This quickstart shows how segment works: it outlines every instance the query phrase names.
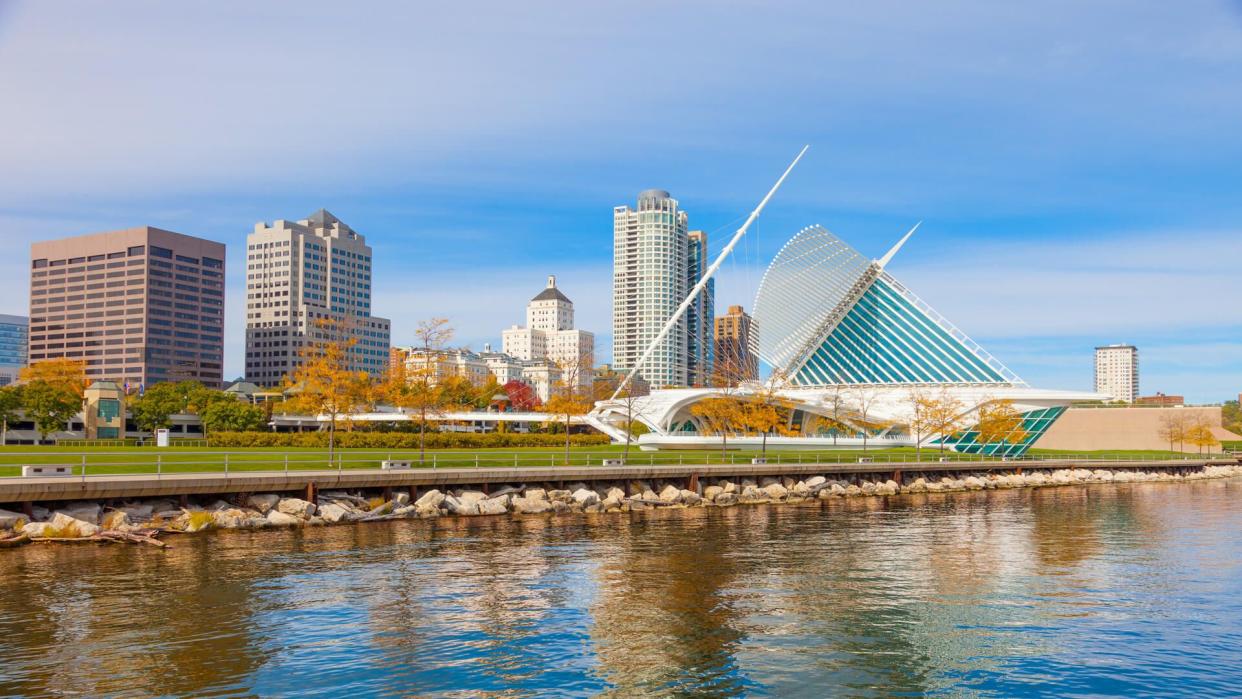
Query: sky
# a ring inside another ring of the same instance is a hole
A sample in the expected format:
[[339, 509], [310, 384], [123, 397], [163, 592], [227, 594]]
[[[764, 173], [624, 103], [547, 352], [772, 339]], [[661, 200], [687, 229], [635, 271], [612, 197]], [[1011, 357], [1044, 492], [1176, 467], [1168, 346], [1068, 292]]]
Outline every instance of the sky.
[[464, 346], [496, 345], [550, 273], [576, 305], [578, 326], [596, 332], [601, 360], [610, 355], [611, 210], [648, 188], [668, 189], [717, 251], [804, 143], [807, 155], [720, 273], [716, 306], [751, 305], [763, 270], [784, 241], [806, 225], [822, 224], [865, 254], [877, 258], [918, 220], [924, 223], [888, 270], [1030, 383], [1051, 388], [1090, 389], [1094, 346], [1122, 341], [1140, 346], [1141, 392], [1183, 394], [1196, 403], [1237, 398], [1242, 376], [1242, 0], [992, 2], [559, 2], [17, 2], [0, 0], [0, 313], [26, 314], [30, 241], [147, 224], [228, 243], [226, 376], [243, 372], [244, 244], [257, 221], [301, 220], [322, 206], [364, 235], [375, 250], [373, 312], [392, 319], [394, 343], [409, 343], [419, 319], [448, 316]]

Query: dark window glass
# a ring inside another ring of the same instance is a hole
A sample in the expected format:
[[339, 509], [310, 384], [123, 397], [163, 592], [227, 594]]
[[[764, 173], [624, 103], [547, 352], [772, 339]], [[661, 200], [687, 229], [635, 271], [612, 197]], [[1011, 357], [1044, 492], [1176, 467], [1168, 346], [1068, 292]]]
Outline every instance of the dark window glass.
[[156, 246], [150, 246], [150, 255], [170, 259], [174, 256], [171, 250]]
[[133, 246], [128, 248], [127, 254], [130, 256], [143, 255], [145, 252], [145, 246]]

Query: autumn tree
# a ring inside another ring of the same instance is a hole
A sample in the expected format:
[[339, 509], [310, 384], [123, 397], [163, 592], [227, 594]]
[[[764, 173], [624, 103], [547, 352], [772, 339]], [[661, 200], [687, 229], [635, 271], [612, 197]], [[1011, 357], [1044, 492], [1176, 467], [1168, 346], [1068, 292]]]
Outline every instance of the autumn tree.
[[649, 394], [644, 387], [636, 386], [631, 382], [621, 392], [614, 401], [621, 404], [624, 412], [625, 420], [624, 430], [625, 438], [623, 453], [623, 461], [628, 461], [631, 444], [636, 436], [640, 436], [636, 432], [640, 427], [645, 431], [646, 425], [637, 419], [637, 408], [641, 399]]
[[510, 406], [516, 411], [527, 412], [537, 410], [541, 404], [539, 397], [534, 388], [525, 382], [514, 379], [503, 385], [502, 390], [508, 397]]
[[1004, 399], [984, 402], [978, 409], [977, 438], [981, 455], [985, 445], [992, 444], [999, 445], [991, 452], [1004, 451], [1007, 444], [1020, 444], [1028, 438], [1029, 434], [1025, 428], [1023, 416], [1015, 407], [1012, 400]]
[[158, 383], [145, 390], [141, 396], [129, 401], [128, 408], [137, 427], [142, 430], [153, 432], [158, 429], [170, 427], [172, 414], [193, 412], [192, 404], [195, 394], [207, 390], [199, 383], [192, 381]]
[[1206, 415], [1199, 413], [1192, 417], [1187, 432], [1187, 440], [1193, 445], [1198, 447], [1198, 451], [1201, 456], [1205, 448], [1210, 449], [1219, 443], [1213, 432], [1213, 426]]
[[556, 362], [558, 377], [551, 388], [548, 401], [542, 406], [544, 412], [554, 416], [563, 423], [565, 434], [565, 464], [568, 465], [570, 460], [570, 427], [572, 418], [587, 414], [594, 406], [594, 398], [591, 382], [587, 380], [593, 364], [593, 357], [588, 354], [571, 359]]
[[786, 384], [783, 374], [775, 372], [748, 397], [743, 407], [742, 418], [747, 427], [762, 435], [761, 454], [766, 457], [766, 445], [769, 434], [780, 430], [785, 425], [793, 410], [793, 404], [780, 391]]
[[847, 405], [857, 416], [858, 425], [862, 432], [863, 440], [863, 451], [867, 450], [872, 430], [881, 433], [888, 424], [872, 418], [875, 405], [879, 398], [880, 393], [868, 387], [860, 386], [850, 391]]
[[1180, 409], [1167, 409], [1161, 417], [1157, 431], [1160, 438], [1168, 442], [1170, 451], [1174, 451], [1174, 442], [1179, 445], [1178, 451], [1184, 450], [1184, 444], [1187, 439], [1189, 427], [1187, 413]]
[[839, 433], [843, 431], [848, 427], [843, 421], [841, 415], [847, 404], [847, 398], [844, 393], [844, 387], [840, 384], [834, 384], [831, 393], [826, 395], [822, 402], [828, 414], [819, 418], [830, 423], [832, 433], [833, 445], [836, 446]]
[[317, 324], [326, 338], [307, 346], [299, 352], [300, 360], [292, 373], [285, 379], [284, 388], [289, 396], [285, 402], [290, 410], [329, 418], [329, 463], [333, 461], [337, 423], [365, 406], [372, 392], [372, 382], [366, 372], [351, 370], [350, 356], [357, 337], [344, 335], [340, 324], [330, 319]]
[[706, 398], [695, 403], [690, 410], [691, 414], [699, 419], [702, 426], [707, 433], [715, 433], [721, 435], [721, 448], [722, 460], [726, 457], [728, 436], [739, 425], [743, 423], [743, 412], [741, 402], [732, 394], [720, 394]]
[[22, 405], [25, 415], [34, 422], [40, 434], [40, 441], [45, 441], [49, 433], [64, 426], [82, 407], [82, 399], [85, 386], [85, 364], [82, 360], [52, 359], [33, 364], [20, 370]]
[[16, 420], [22, 404], [21, 385], [8, 385], [0, 388], [0, 446], [7, 444], [7, 433], [10, 423]]
[[915, 440], [916, 454], [916, 461], [921, 461], [921, 449], [923, 441], [929, 434], [932, 429], [932, 419], [931, 400], [924, 390], [916, 388], [909, 392], [908, 397], [910, 412], [910, 418], [907, 426]]
[[960, 400], [954, 397], [946, 391], [942, 390], [941, 392], [928, 400], [928, 415], [930, 432], [939, 435], [939, 449], [942, 454], [949, 438], [961, 429], [963, 423], [965, 407]]
[[396, 407], [413, 412], [419, 417], [419, 463], [425, 463], [425, 438], [429, 418], [441, 414], [446, 402], [445, 392], [438, 380], [438, 366], [439, 354], [452, 337], [454, 332], [446, 318], [435, 317], [418, 323], [415, 333], [417, 354], [414, 362], [400, 362], [390, 372], [383, 386], [384, 397]]

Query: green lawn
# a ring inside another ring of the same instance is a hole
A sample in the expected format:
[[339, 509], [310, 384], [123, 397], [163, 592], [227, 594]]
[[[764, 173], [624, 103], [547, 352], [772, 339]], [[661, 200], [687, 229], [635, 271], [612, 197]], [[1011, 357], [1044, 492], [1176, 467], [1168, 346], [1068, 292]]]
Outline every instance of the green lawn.
[[[74, 466], [74, 473], [79, 475], [84, 464], [87, 474], [170, 473], [229, 471], [270, 471], [287, 469], [378, 468], [382, 459], [408, 459], [418, 468], [418, 450], [339, 449], [330, 466], [327, 449], [270, 447], [266, 448], [218, 449], [203, 447], [136, 448], [118, 447], [0, 446], [0, 477], [20, 475], [20, 464], [68, 464]], [[427, 450], [423, 468], [495, 467], [533, 467], [565, 465], [564, 448], [540, 447], [466, 450]], [[914, 448], [891, 448], [883, 449], [828, 451], [768, 451], [767, 460], [774, 463], [848, 463], [867, 456], [879, 463], [915, 460]], [[630, 464], [665, 464], [744, 463], [761, 454], [758, 450], [731, 450], [722, 457], [720, 451], [682, 450], [643, 452], [631, 447], [628, 460]], [[1153, 451], [1061, 452], [1050, 450], [1031, 450], [1031, 457], [1044, 458], [1067, 456], [1107, 459], [1138, 459], [1181, 458], [1180, 453]], [[569, 465], [600, 465], [604, 458], [621, 458], [624, 446], [597, 446], [571, 448]], [[923, 449], [921, 459], [935, 464], [938, 458], [978, 462], [980, 457]]]

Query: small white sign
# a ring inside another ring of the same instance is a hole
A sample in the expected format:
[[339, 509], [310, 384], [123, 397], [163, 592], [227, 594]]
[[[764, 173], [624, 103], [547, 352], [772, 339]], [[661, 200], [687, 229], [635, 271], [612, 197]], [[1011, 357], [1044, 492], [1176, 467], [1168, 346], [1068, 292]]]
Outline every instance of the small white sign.
[[166, 428], [158, 428], [155, 432], [157, 447], [169, 447], [170, 430]]

